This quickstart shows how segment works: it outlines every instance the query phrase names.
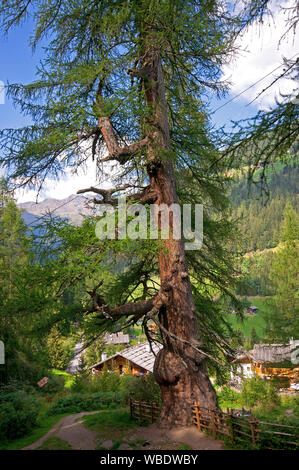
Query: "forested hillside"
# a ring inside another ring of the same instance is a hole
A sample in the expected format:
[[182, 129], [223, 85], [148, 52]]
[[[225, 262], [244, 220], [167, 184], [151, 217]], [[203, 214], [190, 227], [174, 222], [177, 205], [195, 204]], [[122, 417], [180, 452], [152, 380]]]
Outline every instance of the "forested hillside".
[[[292, 164], [286, 165], [278, 163], [270, 167], [265, 171], [267, 188], [261, 193], [260, 186], [254, 183], [248, 186], [248, 182], [246, 176], [240, 178], [234, 183], [231, 193], [231, 199], [233, 211], [233, 215], [239, 219], [242, 236], [241, 249], [246, 252], [266, 249], [276, 247], [279, 241], [280, 232], [280, 227], [283, 217], [283, 213], [287, 204], [290, 204], [299, 215], [299, 189], [298, 185], [299, 177], [299, 159], [297, 158]], [[261, 169], [256, 172], [255, 181], [258, 182], [263, 170]]]

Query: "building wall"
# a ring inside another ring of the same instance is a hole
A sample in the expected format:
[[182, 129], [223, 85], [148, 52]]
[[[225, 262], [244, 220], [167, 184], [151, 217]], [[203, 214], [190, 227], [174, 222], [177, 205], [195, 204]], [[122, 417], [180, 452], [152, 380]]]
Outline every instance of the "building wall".
[[147, 370], [142, 368], [127, 360], [121, 356], [114, 357], [115, 358], [108, 360], [103, 364], [94, 369], [93, 368], [94, 373], [102, 373], [104, 369], [115, 372], [119, 374], [123, 374], [142, 375], [149, 373]]
[[278, 381], [282, 387], [289, 387], [291, 383], [295, 383], [299, 382], [299, 368], [297, 367], [292, 369], [290, 368], [280, 368], [268, 367], [262, 363], [247, 363], [243, 361], [239, 363], [238, 362], [236, 371], [238, 375], [237, 376], [233, 369], [231, 371], [231, 380], [236, 382], [240, 384], [242, 381], [241, 375], [245, 379], [254, 377], [254, 376], [269, 380], [274, 378], [278, 380]]
[[251, 378], [255, 376], [255, 372], [252, 364], [250, 363], [243, 362], [238, 364], [235, 372], [232, 368], [231, 371], [231, 380], [237, 382], [239, 385], [242, 381], [242, 377], [244, 379]]
[[256, 375], [265, 379], [276, 378], [280, 384], [289, 387], [291, 383], [296, 383], [299, 379], [299, 368], [280, 368], [268, 367], [261, 363], [257, 363], [254, 367]]

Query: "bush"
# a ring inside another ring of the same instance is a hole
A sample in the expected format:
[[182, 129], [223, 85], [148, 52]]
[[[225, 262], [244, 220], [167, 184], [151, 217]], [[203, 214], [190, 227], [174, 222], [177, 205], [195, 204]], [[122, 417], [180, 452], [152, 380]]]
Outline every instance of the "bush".
[[48, 374], [47, 377], [48, 377], [48, 381], [46, 385], [40, 389], [43, 393], [50, 394], [55, 394], [63, 391], [65, 387], [65, 381], [63, 377], [58, 375]]
[[29, 394], [24, 391], [19, 391], [6, 393], [2, 391], [0, 394], [0, 440], [11, 440], [22, 436], [29, 432], [36, 423], [39, 412], [41, 407], [41, 403], [36, 395]]
[[154, 378], [153, 374], [149, 374], [141, 376], [122, 376], [121, 385], [121, 389], [123, 389], [125, 393], [125, 398], [128, 403], [130, 398], [134, 398], [136, 400], [141, 401], [156, 402], [161, 403], [161, 393], [160, 388]]
[[109, 394], [122, 396], [122, 403], [128, 403], [130, 398], [131, 397], [137, 400], [161, 402], [160, 388], [155, 381], [153, 374], [149, 374], [141, 376], [125, 375], [120, 375], [114, 372], [105, 371], [101, 374], [87, 377], [79, 375], [75, 378], [74, 382], [71, 387], [71, 391], [78, 395], [103, 394], [101, 395]]
[[35, 394], [36, 392], [36, 388], [28, 382], [20, 381], [15, 379], [11, 379], [8, 383], [0, 385], [0, 402], [1, 400], [1, 396], [6, 394], [13, 393], [19, 391], [24, 391], [30, 394]]
[[85, 376], [87, 375], [77, 375], [71, 387], [72, 392], [78, 393], [89, 392], [87, 393], [108, 392], [116, 392], [120, 390], [121, 384], [123, 377], [118, 374], [114, 372], [103, 372], [102, 374]]
[[65, 413], [78, 413], [84, 411], [96, 411], [101, 409], [114, 408], [122, 404], [124, 399], [124, 395], [123, 392], [99, 392], [90, 394], [86, 393], [76, 393], [67, 397], [62, 397], [57, 400], [48, 411], [48, 415], [53, 415]]
[[236, 402], [237, 404], [240, 399], [240, 393], [237, 392], [227, 387], [223, 387], [223, 389], [218, 394], [218, 398], [220, 403], [228, 402], [232, 403]]
[[265, 404], [270, 405], [278, 404], [280, 400], [277, 393], [277, 389], [274, 383], [266, 381], [259, 377], [244, 380], [242, 385], [241, 400], [242, 404], [246, 406], [253, 407], [259, 405]]
[[91, 390], [95, 391], [108, 392], [115, 392], [120, 390], [122, 379], [123, 377], [118, 374], [114, 372], [108, 372], [105, 371], [101, 374], [99, 374], [91, 378]]

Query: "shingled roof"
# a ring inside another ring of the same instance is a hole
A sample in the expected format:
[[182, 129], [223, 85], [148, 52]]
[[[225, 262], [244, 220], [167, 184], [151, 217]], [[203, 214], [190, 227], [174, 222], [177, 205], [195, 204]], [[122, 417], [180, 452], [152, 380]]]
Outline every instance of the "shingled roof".
[[249, 351], [242, 351], [238, 352], [234, 360], [230, 361], [233, 363], [238, 363], [244, 360], [246, 360], [248, 363], [253, 362], [253, 350]]
[[285, 360], [290, 360], [291, 358], [292, 347], [291, 344], [258, 344], [254, 346], [253, 352], [254, 362], [262, 362], [277, 363], [282, 362]]
[[132, 362], [136, 365], [150, 372], [153, 372], [155, 357], [159, 351], [162, 347], [162, 345], [154, 343], [153, 342], [152, 347], [154, 354], [149, 348], [149, 342], [145, 342], [139, 344], [135, 346], [130, 347], [118, 352], [112, 356], [109, 357], [89, 367], [89, 369], [95, 368], [116, 357], [120, 356]]
[[237, 363], [242, 360], [248, 359], [248, 362], [273, 363], [278, 363], [286, 361], [291, 361], [291, 357], [293, 352], [299, 348], [299, 341], [290, 340], [290, 342], [285, 344], [255, 344], [253, 349], [249, 351], [240, 351], [232, 362]]
[[130, 341], [129, 334], [125, 334], [121, 332], [117, 333], [113, 333], [109, 334], [110, 333], [105, 334], [104, 339], [105, 343], [108, 344], [128, 344]]

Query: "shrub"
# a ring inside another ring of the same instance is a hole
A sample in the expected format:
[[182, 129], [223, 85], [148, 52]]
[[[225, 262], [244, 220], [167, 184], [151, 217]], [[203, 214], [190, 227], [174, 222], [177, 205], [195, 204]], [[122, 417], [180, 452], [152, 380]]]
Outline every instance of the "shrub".
[[86, 393], [75, 393], [67, 397], [60, 397], [52, 406], [48, 411], [48, 415], [53, 415], [65, 413], [78, 413], [82, 411], [96, 411], [101, 409], [112, 408], [116, 407], [122, 404], [123, 400], [123, 392], [99, 392], [90, 394]]
[[125, 393], [125, 397], [126, 401], [129, 401], [129, 398], [133, 398], [136, 400], [152, 402], [161, 402], [161, 393], [160, 388], [154, 378], [153, 374], [147, 374], [139, 377], [133, 376], [123, 376], [121, 382], [121, 387]]
[[237, 392], [227, 387], [223, 387], [223, 389], [218, 394], [218, 398], [220, 403], [227, 402], [234, 403], [235, 401], [237, 404], [240, 399], [240, 393]]
[[15, 379], [11, 379], [8, 383], [4, 384], [0, 384], [0, 402], [1, 400], [1, 396], [6, 394], [13, 393], [19, 391], [24, 391], [30, 394], [35, 394], [36, 390], [33, 385], [32, 385], [28, 382], [20, 381]]
[[3, 440], [7, 439], [8, 440], [14, 439], [25, 435], [36, 423], [41, 406], [40, 401], [36, 395], [29, 394], [24, 391], [19, 391], [8, 393], [2, 392], [0, 395], [0, 439]]
[[244, 405], [252, 407], [262, 404], [267, 404], [269, 405], [278, 404], [280, 400], [277, 393], [277, 389], [274, 383], [266, 381], [259, 377], [244, 380], [242, 385], [241, 400]]
[[103, 397], [107, 393], [117, 394], [119, 393], [122, 398], [122, 403], [128, 403], [130, 397], [135, 398], [136, 400], [161, 402], [160, 388], [155, 381], [153, 374], [149, 374], [137, 377], [132, 375], [120, 375], [114, 372], [105, 371], [101, 374], [87, 377], [77, 376], [74, 381], [70, 390], [76, 394], [93, 394], [102, 393]]
[[63, 391], [65, 387], [65, 381], [63, 377], [58, 375], [48, 374], [47, 377], [48, 377], [48, 381], [46, 385], [40, 389], [43, 393], [50, 394], [55, 394]]
[[120, 390], [120, 388], [122, 377], [118, 374], [114, 372], [108, 372], [105, 371], [101, 374], [99, 374], [93, 377], [91, 381], [91, 386], [93, 390], [95, 390], [105, 392], [115, 392]]
[[122, 381], [123, 376], [122, 378], [118, 373], [105, 371], [102, 374], [85, 376], [83, 375], [77, 375], [71, 387], [72, 392], [79, 393], [86, 392], [90, 393], [103, 392], [116, 392], [120, 390], [120, 385]]

